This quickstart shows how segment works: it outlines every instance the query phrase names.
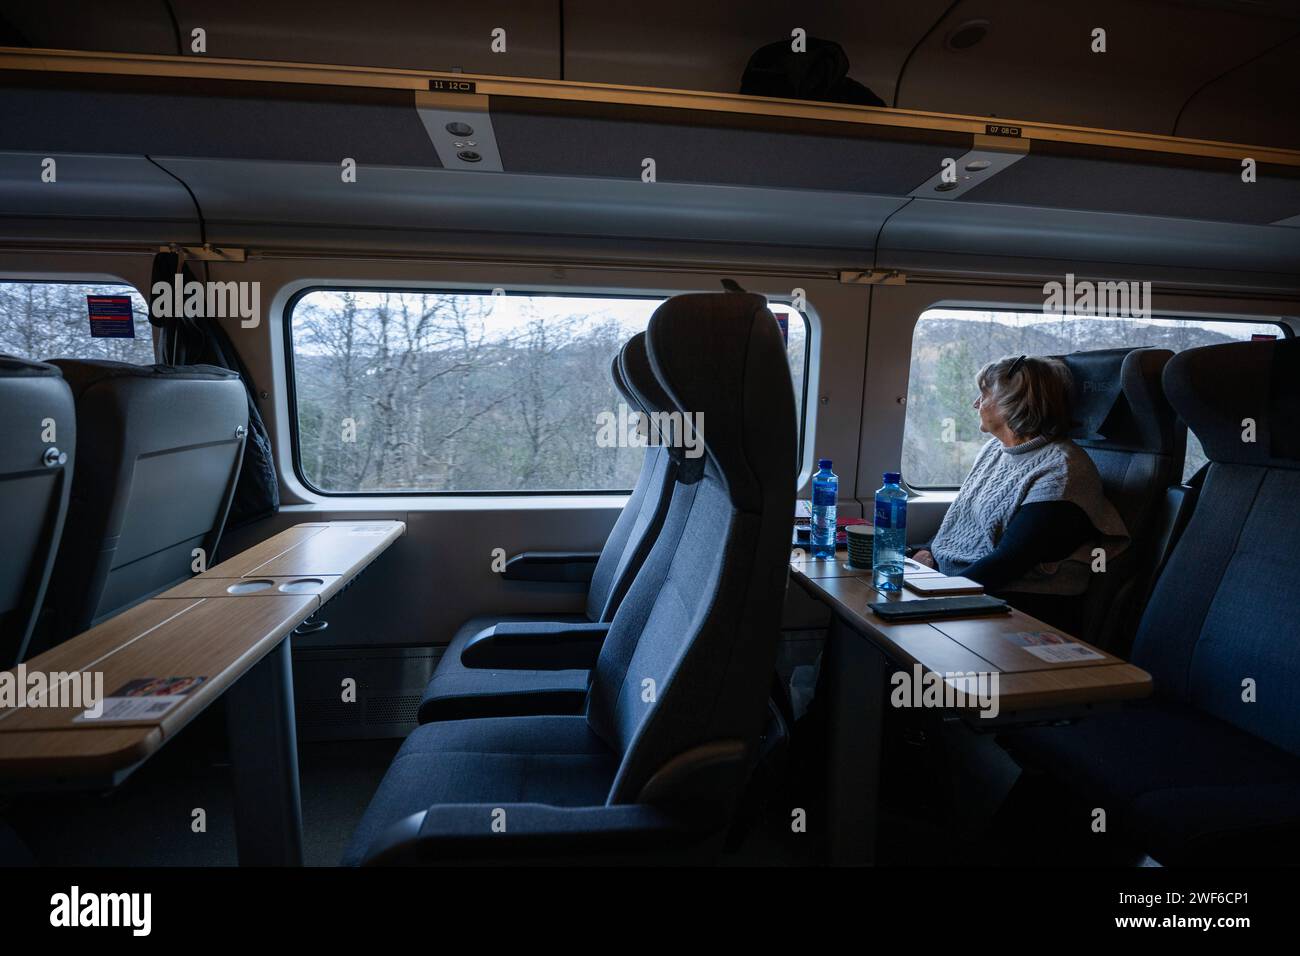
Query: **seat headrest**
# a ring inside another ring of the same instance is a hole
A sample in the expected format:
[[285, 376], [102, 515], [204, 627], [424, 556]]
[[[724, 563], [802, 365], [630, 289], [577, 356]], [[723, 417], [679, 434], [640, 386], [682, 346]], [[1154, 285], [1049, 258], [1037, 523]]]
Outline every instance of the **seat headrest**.
[[638, 405], [637, 401], [628, 388], [623, 378], [620, 368], [620, 350], [611, 358], [610, 377], [617, 392], [624, 402], [635, 409]]
[[1220, 344], [1190, 349], [1175, 356], [1165, 368], [1163, 386], [1175, 410], [1198, 437], [1208, 458], [1214, 462], [1243, 464], [1293, 469], [1300, 468], [1300, 338]]
[[762, 296], [746, 293], [684, 294], [667, 299], [653, 314], [646, 335], [651, 368], [678, 412], [682, 412], [691, 445], [703, 446], [704, 455], [724, 483], [735, 508], [756, 513], [775, 495], [789, 495], [796, 474], [797, 434], [793, 389], [786, 353], [779, 327]]
[[239, 380], [237, 372], [210, 365], [192, 365], [176, 366], [161, 364], [141, 365], [105, 360], [85, 360], [57, 358], [48, 360], [50, 364], [59, 368], [78, 400], [92, 385], [116, 379], [147, 379], [167, 381], [217, 381], [230, 379]]
[[44, 362], [32, 361], [7, 354], [0, 353], [0, 376], [7, 377], [60, 377], [62, 372], [56, 367]]
[[637, 333], [624, 346], [618, 355], [617, 360], [622, 379], [631, 396], [631, 401], [643, 411], [649, 413], [672, 411], [675, 407], [671, 399], [656, 378], [650, 364], [646, 342], [646, 333]]
[[1173, 355], [1170, 350], [1144, 347], [1085, 351], [1059, 356], [1071, 373], [1071, 406], [1073, 425], [1067, 436], [1082, 446], [1168, 454], [1177, 454], [1183, 446], [1176, 414], [1164, 394], [1161, 383], [1162, 371]]

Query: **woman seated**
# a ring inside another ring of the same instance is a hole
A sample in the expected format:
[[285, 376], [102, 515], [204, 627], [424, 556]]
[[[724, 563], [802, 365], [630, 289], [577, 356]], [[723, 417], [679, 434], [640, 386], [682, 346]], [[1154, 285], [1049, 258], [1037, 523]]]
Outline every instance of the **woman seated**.
[[985, 366], [976, 377], [980, 393], [974, 404], [980, 416], [980, 430], [993, 436], [981, 450], [930, 546], [913, 554], [915, 559], [948, 575], [962, 575], [983, 584], [987, 592], [1000, 592], [1019, 608], [1066, 631], [1077, 629], [1082, 595], [1088, 588], [1096, 547], [1103, 547], [1108, 561], [1125, 548], [1129, 540], [1123, 521], [1104, 495], [1099, 474], [1089, 456], [1065, 436], [1070, 426], [1070, 374], [1064, 363], [1054, 359], [1022, 356], [1001, 359]]

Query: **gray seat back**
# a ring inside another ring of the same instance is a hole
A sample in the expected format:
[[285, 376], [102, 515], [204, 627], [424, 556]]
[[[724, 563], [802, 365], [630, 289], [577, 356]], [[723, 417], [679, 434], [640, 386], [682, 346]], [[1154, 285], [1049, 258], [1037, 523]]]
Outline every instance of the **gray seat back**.
[[208, 563], [213, 557], [235, 487], [247, 428], [247, 398], [238, 374], [211, 366], [139, 366], [113, 362], [57, 359], [51, 363], [60, 368], [75, 397], [80, 448], [67, 521], [48, 600], [57, 620], [49, 643], [58, 643], [116, 612], [194, 574], [194, 549], [202, 549]]
[[1095, 574], [1084, 600], [1080, 638], [1120, 653], [1126, 649], [1151, 586], [1158, 555], [1158, 520], [1167, 489], [1180, 483], [1186, 446], [1185, 428], [1165, 398], [1161, 382], [1162, 372], [1174, 353], [1166, 349], [1128, 348], [1082, 352], [1061, 356], [1071, 373], [1074, 426], [1068, 436], [1088, 454], [1100, 474], [1104, 493], [1118, 511], [1130, 535], [1130, 547], [1102, 574]]
[[1152, 674], [1157, 695], [1185, 703], [1300, 756], [1300, 629], [1295, 620], [1300, 603], [1300, 385], [1300, 339], [1222, 344], [1188, 350], [1172, 358], [1164, 373], [1165, 390], [1174, 408], [1199, 438], [1210, 462], [1193, 513], [1158, 579], [1134, 642], [1132, 660]]
[[667, 447], [677, 463], [677, 481], [664, 525], [645, 564], [616, 615], [594, 671], [587, 712], [588, 724], [622, 757], [608, 802], [672, 802], [699, 795], [699, 782], [717, 748], [740, 748], [741, 753], [709, 787], [708, 798], [724, 804], [737, 795], [764, 721], [788, 572], [789, 529], [795, 494], [797, 428], [791, 380], [779, 328], [761, 296], [742, 293], [680, 295], [665, 302], [652, 317], [646, 337], [649, 363], [674, 413], [685, 414], [685, 443]]
[[[589, 589], [586, 612], [589, 619], [596, 622], [607, 622], [611, 620], [654, 543], [666, 514], [674, 479], [675, 467], [671, 458], [662, 447], [651, 445], [646, 450], [634, 488], [608, 537], [595, 567]], [[638, 333], [613, 359], [611, 377], [618, 393], [633, 412], [644, 413], [644, 406], [627, 379], [637, 380], [641, 391], [656, 387], [645, 356], [644, 333]], [[624, 354], [631, 346], [640, 356], [631, 369], [624, 368]]]
[[10, 668], [25, 659], [35, 619], [42, 604], [67, 510], [75, 454], [76, 426], [72, 394], [56, 367], [0, 354], [0, 512], [4, 543], [0, 567], [0, 669]]

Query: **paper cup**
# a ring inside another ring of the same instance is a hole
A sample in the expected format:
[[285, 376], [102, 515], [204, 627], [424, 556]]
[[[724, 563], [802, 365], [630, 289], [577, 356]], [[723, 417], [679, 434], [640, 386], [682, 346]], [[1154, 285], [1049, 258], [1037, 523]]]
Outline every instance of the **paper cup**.
[[850, 567], [857, 569], [868, 570], [872, 567], [873, 549], [873, 529], [871, 525], [848, 525], [845, 529], [849, 562]]

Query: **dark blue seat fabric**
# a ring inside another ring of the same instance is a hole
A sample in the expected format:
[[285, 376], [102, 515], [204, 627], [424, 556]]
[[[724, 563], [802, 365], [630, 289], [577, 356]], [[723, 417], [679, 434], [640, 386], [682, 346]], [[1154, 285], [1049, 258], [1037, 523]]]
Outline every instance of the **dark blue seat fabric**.
[[1095, 575], [1082, 602], [1079, 622], [1066, 629], [1089, 642], [1117, 653], [1126, 653], [1151, 586], [1155, 571], [1158, 507], [1168, 488], [1181, 482], [1186, 444], [1186, 429], [1163, 394], [1162, 373], [1173, 353], [1168, 349], [1132, 348], [1071, 353], [1061, 357], [1072, 374], [1071, 404], [1076, 424], [1068, 435], [1090, 457], [1098, 471], [1106, 497], [1119, 513], [1130, 536], [1129, 547], [1112, 561], [1107, 573]]
[[[0, 525], [3, 529], [4, 548], [0, 563], [0, 670], [12, 667], [29, 657], [29, 645], [52, 571], [68, 507], [77, 441], [75, 406], [72, 392], [56, 366], [0, 354], [0, 450]], [[35, 427], [48, 419], [55, 424], [52, 435], [45, 426]]]
[[[1161, 696], [1185, 702], [1295, 754], [1300, 754], [1300, 627], [1294, 615], [1300, 601], [1300, 469], [1284, 470], [1215, 462], [1207, 472], [1198, 504], [1151, 600], [1132, 659], [1151, 673]], [[1258, 685], [1254, 702], [1243, 701], [1243, 681], [1248, 679]]]
[[[1161, 862], [1292, 862], [1300, 821], [1300, 635], [1294, 614], [1300, 603], [1300, 400], [1300, 340], [1230, 344], [1190, 350], [1171, 359], [1163, 380], [1170, 400], [1200, 439], [1210, 461], [1198, 503], [1153, 592], [1134, 644], [1132, 661], [1152, 673], [1156, 700], [1071, 726], [1036, 729], [1007, 735], [1002, 743], [1023, 766], [1047, 772], [1108, 811], [1134, 842]], [[1254, 441], [1245, 441], [1247, 419], [1254, 423]]]
[[33, 866], [35, 862], [31, 852], [19, 836], [4, 820], [0, 818], [0, 867], [20, 867]]
[[[585, 670], [487, 669], [468, 665], [461, 656], [472, 639], [502, 622], [598, 622], [611, 620], [656, 540], [668, 509], [675, 467], [666, 449], [654, 444], [647, 449], [635, 487], [608, 538], [593, 575], [585, 615], [517, 615], [473, 618], [459, 629], [447, 647], [421, 699], [417, 715], [420, 722], [478, 716], [579, 713], [584, 708], [589, 671]], [[643, 334], [636, 335], [620, 350], [610, 374], [618, 391], [635, 411], [667, 411], [669, 400], [652, 376]]]
[[418, 711], [420, 723], [474, 717], [543, 714], [580, 714], [584, 711], [590, 675], [589, 670], [539, 670], [480, 668], [464, 666], [459, 655], [475, 636], [500, 623], [535, 623], [542, 620], [563, 623], [587, 622], [585, 615], [571, 614], [539, 618], [533, 614], [472, 618], [460, 628], [445, 652], [443, 659], [426, 688]]
[[54, 624], [32, 647], [32, 652], [48, 648], [193, 575], [194, 549], [199, 548], [210, 562], [216, 553], [238, 482], [249, 421], [247, 392], [237, 372], [209, 365], [139, 365], [103, 360], [52, 359], [73, 391], [78, 422], [77, 465], [62, 539], [45, 603]]
[[678, 482], [660, 538], [628, 595], [597, 662], [586, 711], [592, 727], [623, 757], [609, 802], [634, 802], [654, 774], [674, 757], [711, 740], [755, 741], [764, 723], [788, 574], [789, 518], [784, 512], [793, 508], [797, 465], [797, 428], [788, 365], [778, 327], [761, 296], [737, 294], [678, 296], [655, 313], [646, 335], [651, 366], [675, 408], [699, 419], [685, 424], [706, 447], [703, 458], [678, 461]]
[[[399, 844], [437, 845], [437, 826], [462, 837], [466, 819], [487, 821], [483, 808], [510, 801], [621, 810], [634, 806], [691, 817], [690, 828], [721, 829], [748, 776], [764, 721], [788, 572], [789, 522], [795, 496], [797, 433], [792, 384], [779, 328], [760, 295], [731, 294], [675, 296], [656, 310], [645, 338], [653, 374], [671, 401], [686, 440], [666, 447], [678, 467], [671, 502], [654, 547], [615, 615], [594, 670], [585, 716], [486, 718], [428, 724], [416, 730], [391, 767], [358, 828], [346, 862], [365, 860], [379, 834], [400, 832]], [[403, 819], [432, 806], [440, 808], [415, 824]], [[608, 814], [583, 816], [595, 829]], [[392, 859], [393, 846], [386, 840], [383, 858]]]
[[[594, 622], [611, 621], [652, 547], [666, 513], [674, 479], [672, 457], [656, 442], [647, 447], [634, 488], [612, 531], [593, 574], [587, 608], [587, 618]], [[644, 333], [638, 333], [626, 343], [614, 360], [610, 377], [631, 411], [646, 414], [667, 409], [669, 405], [649, 368]]]
[[[1275, 746], [1184, 704], [1158, 699], [1139, 703], [1062, 728], [1036, 728], [1005, 736], [1004, 745], [1016, 758], [1086, 798], [1089, 807], [1102, 807], [1128, 841], [1166, 865], [1240, 861], [1243, 849], [1248, 848], [1250, 862], [1294, 862], [1300, 836], [1300, 760]], [[1079, 826], [1087, 826], [1087, 814], [1079, 814]]]
[[563, 806], [587, 806], [603, 804], [618, 764], [615, 756], [591, 730], [582, 715], [560, 716], [507, 717], [434, 722], [417, 728], [402, 745], [354, 836], [342, 862], [346, 865], [360, 864], [368, 847], [384, 826], [435, 804], [492, 802], [503, 803], [527, 802]]

